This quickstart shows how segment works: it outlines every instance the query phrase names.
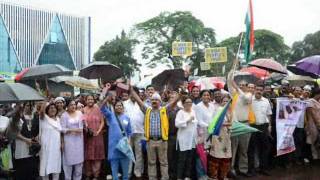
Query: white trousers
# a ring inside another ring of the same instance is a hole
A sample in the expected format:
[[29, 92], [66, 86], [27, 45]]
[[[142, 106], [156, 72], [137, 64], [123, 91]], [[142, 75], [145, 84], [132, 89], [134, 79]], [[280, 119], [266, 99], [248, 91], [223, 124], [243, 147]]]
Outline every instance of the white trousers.
[[[80, 164], [72, 165], [63, 165], [64, 174], [65, 178], [65, 180], [72, 180], [70, 179], [77, 180], [81, 180], [82, 178], [83, 163], [78, 163]], [[73, 176], [72, 175], [72, 171], [74, 167]]]

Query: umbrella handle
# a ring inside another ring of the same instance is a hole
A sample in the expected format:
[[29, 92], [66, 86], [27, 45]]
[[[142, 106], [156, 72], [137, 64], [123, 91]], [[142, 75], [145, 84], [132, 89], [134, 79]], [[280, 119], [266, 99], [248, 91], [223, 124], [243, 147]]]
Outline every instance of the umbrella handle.
[[48, 98], [50, 96], [50, 92], [48, 83], [48, 79], [46, 77], [45, 81], [46, 85], [46, 94]]
[[36, 79], [34, 80], [35, 84], [36, 90], [40, 92], [41, 88], [40, 90], [40, 86]]

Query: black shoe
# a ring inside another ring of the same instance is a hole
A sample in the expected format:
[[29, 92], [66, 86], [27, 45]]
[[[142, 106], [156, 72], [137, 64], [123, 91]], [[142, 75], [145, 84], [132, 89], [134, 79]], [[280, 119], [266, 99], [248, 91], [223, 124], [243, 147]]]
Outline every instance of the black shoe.
[[254, 173], [250, 172], [246, 173], [239, 172], [239, 175], [245, 177], [254, 177], [255, 176]]
[[271, 176], [269, 172], [268, 174], [268, 172], [264, 170], [260, 170], [259, 173], [260, 174], [266, 176]]
[[237, 175], [235, 172], [231, 171], [229, 171], [227, 177], [229, 178], [236, 179]]

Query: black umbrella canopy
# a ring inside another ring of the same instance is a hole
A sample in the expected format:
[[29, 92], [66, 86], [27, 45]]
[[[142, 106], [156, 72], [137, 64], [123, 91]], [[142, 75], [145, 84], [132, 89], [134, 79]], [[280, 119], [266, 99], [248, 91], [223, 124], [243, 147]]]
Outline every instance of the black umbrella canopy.
[[182, 69], [172, 69], [170, 70], [165, 70], [156, 76], [152, 79], [152, 85], [154, 85], [157, 90], [162, 90], [166, 84], [169, 88], [174, 88], [182, 84], [185, 80], [184, 70]]
[[40, 65], [34, 66], [28, 69], [27, 71], [21, 73], [24, 73], [22, 74], [18, 74], [16, 80], [24, 80], [45, 79], [50, 78], [55, 76], [66, 75], [72, 75], [73, 71], [63, 66], [56, 64], [43, 64], [45, 65]]
[[265, 81], [266, 84], [269, 84], [280, 83], [282, 79], [284, 79], [287, 75], [279, 73], [271, 73], [271, 74]]
[[101, 79], [104, 81], [110, 81], [115, 80], [123, 76], [123, 74], [122, 70], [118, 67], [114, 65], [107, 62], [100, 61], [96, 61], [94, 62], [89, 64], [80, 70], [79, 75], [79, 76], [84, 77], [88, 79]]
[[0, 103], [13, 103], [17, 102], [34, 101], [40, 101], [44, 100], [44, 97], [43, 97], [34, 89], [24, 84], [18, 83], [0, 83]]

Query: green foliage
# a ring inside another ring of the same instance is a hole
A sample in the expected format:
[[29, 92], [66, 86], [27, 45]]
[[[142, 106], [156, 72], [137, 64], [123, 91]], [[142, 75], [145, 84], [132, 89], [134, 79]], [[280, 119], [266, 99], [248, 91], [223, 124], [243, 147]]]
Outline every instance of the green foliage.
[[123, 30], [120, 37], [116, 36], [116, 38], [110, 41], [105, 42], [94, 55], [94, 59], [97, 61], [106, 61], [112, 64], [116, 65], [122, 69], [126, 77], [131, 77], [134, 71], [139, 71], [139, 66], [141, 66], [137, 61], [137, 60], [133, 58], [133, 50], [138, 41], [134, 39], [130, 39]]
[[144, 22], [135, 25], [133, 32], [143, 41], [144, 45], [142, 56], [145, 59], [151, 60], [150, 61], [149, 65], [153, 65], [157, 63], [167, 63], [171, 62], [175, 68], [179, 68], [186, 59], [179, 57], [172, 57], [172, 42], [177, 41], [189, 41], [193, 42], [193, 50], [194, 54], [188, 58], [193, 62], [192, 67], [199, 67], [201, 61], [203, 61], [203, 49], [206, 47], [212, 47], [216, 42], [214, 29], [205, 27], [202, 21], [193, 16], [190, 12], [184, 11], [178, 11], [173, 13], [168, 12], [164, 12], [159, 15]]
[[[255, 30], [255, 42], [254, 51], [252, 57], [252, 59], [264, 58], [271, 58], [276, 60], [282, 64], [286, 64], [289, 58], [290, 54], [290, 48], [285, 44], [282, 36], [271, 31], [262, 29], [263, 30]], [[228, 38], [219, 43], [218, 42], [218, 46], [223, 47], [227, 47], [228, 51], [228, 61], [226, 64], [226, 71], [227, 73], [230, 69], [232, 65], [233, 61], [236, 57], [240, 40], [241, 36], [241, 32], [238, 36]], [[245, 49], [244, 48], [244, 40], [243, 38], [242, 45], [241, 50]]]
[[255, 43], [253, 59], [264, 58], [272, 58], [278, 61], [279, 63], [284, 64], [289, 60], [290, 54], [290, 48], [285, 44], [282, 36], [278, 34], [271, 31], [262, 29], [263, 30], [256, 30], [255, 33]]
[[294, 63], [302, 58], [314, 55], [319, 55], [320, 53], [320, 31], [317, 31], [317, 32], [309, 34], [306, 35], [303, 41], [297, 41], [293, 43], [292, 47], [292, 51], [290, 59], [290, 64]]

